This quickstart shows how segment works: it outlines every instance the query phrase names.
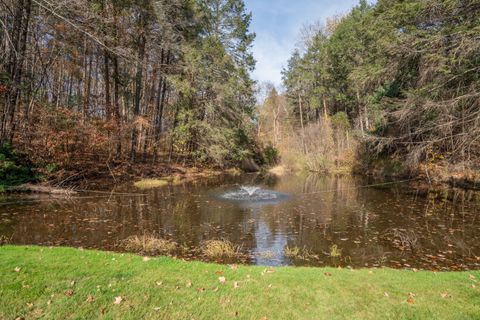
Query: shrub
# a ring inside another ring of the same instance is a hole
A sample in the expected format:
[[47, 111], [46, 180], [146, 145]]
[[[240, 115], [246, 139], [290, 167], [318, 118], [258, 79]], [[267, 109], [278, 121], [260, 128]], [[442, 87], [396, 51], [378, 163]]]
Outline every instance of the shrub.
[[263, 153], [264, 163], [267, 165], [271, 166], [277, 164], [277, 163], [279, 159], [279, 152], [277, 148], [270, 144], [269, 144], [264, 148]]
[[19, 185], [20, 184], [35, 181], [35, 177], [29, 165], [22, 162], [20, 158], [9, 144], [5, 144], [0, 147], [0, 189], [3, 189], [9, 186]]

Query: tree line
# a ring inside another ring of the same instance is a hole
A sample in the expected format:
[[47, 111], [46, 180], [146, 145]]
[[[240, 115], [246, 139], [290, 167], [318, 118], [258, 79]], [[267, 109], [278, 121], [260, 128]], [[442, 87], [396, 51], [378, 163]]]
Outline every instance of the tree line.
[[480, 153], [480, 2], [473, 0], [404, 0], [380, 0], [372, 5], [363, 0], [345, 16], [332, 18], [325, 25], [314, 25], [304, 30], [303, 45], [293, 53], [283, 73], [287, 100], [292, 107], [290, 117], [295, 120], [297, 128], [302, 128], [311, 123], [316, 123], [324, 116], [345, 115], [365, 147], [362, 155], [397, 158], [413, 166], [423, 162], [439, 160], [469, 166], [477, 166]]
[[255, 155], [257, 148], [253, 140], [254, 96], [254, 84], [249, 75], [255, 64], [250, 50], [255, 35], [248, 30], [252, 15], [247, 14], [243, 0], [64, 0], [60, 1], [38, 0], [3, 0], [0, 4], [0, 145], [9, 144], [28, 155], [35, 163], [75, 167], [84, 159], [91, 161], [133, 162], [144, 161], [178, 161], [219, 165], [227, 165]]

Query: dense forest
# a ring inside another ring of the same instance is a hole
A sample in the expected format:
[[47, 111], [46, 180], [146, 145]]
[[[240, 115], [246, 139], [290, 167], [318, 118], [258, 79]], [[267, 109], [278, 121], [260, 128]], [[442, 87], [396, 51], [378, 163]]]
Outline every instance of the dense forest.
[[[286, 92], [282, 97], [274, 90], [270, 90], [264, 106], [263, 122], [267, 129], [265, 139], [286, 151], [304, 155], [304, 165], [310, 169], [327, 171], [359, 161], [362, 173], [378, 159], [393, 159], [412, 172], [417, 171], [421, 165], [440, 164], [463, 171], [478, 168], [480, 152], [480, 2], [473, 0], [405, 0], [380, 0], [374, 5], [362, 0], [348, 15], [331, 18], [327, 23], [308, 26], [302, 32], [301, 45], [293, 54], [283, 73]], [[283, 135], [279, 135], [278, 126], [283, 127]], [[292, 127], [297, 130], [292, 138]]]
[[73, 0], [54, 2], [43, 0], [7, 0], [0, 3], [0, 143], [4, 149], [14, 147], [16, 153], [23, 155], [45, 173], [60, 169], [77, 171], [94, 167], [102, 167], [103, 172], [120, 163], [161, 163], [172, 162], [223, 166], [233, 164], [258, 153], [254, 138], [254, 82], [249, 78], [255, 62], [250, 51], [254, 35], [249, 30], [251, 15], [246, 13], [243, 0], [144, 0], [140, 1], [120, 0]]
[[473, 0], [380, 0], [373, 4], [362, 1], [348, 13], [304, 28], [300, 43], [283, 71], [283, 89], [267, 84], [265, 101], [256, 101], [257, 85], [250, 77], [255, 64], [251, 49], [255, 36], [249, 29], [251, 18], [242, 0], [67, 0], [55, 3], [45, 0], [5, 0], [0, 2], [0, 139], [3, 180], [8, 180], [8, 170], [20, 175], [31, 176], [30, 166], [43, 176], [56, 175], [63, 179], [75, 172], [89, 172], [90, 176], [114, 175], [115, 168], [142, 164], [157, 167], [174, 164], [226, 168], [246, 161], [272, 165], [280, 161], [293, 169], [321, 172], [350, 172], [352, 167], [364, 173], [389, 168], [396, 173], [412, 175], [440, 167], [453, 172], [478, 173], [480, 151], [480, 2]]

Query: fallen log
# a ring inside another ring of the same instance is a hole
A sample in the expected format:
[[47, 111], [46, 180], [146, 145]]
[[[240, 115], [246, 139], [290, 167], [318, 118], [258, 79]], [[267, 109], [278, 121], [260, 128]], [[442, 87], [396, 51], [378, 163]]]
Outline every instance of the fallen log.
[[18, 186], [12, 187], [8, 189], [8, 192], [12, 192], [14, 193], [16, 192], [35, 193], [52, 194], [57, 195], [70, 195], [77, 194], [77, 192], [71, 189], [58, 188], [50, 186], [46, 186], [29, 184], [23, 184]]

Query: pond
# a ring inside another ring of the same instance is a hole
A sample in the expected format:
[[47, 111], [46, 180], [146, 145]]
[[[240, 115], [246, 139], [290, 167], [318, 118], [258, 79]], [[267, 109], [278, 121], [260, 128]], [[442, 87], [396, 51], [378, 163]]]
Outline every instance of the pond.
[[[209, 240], [216, 239], [227, 240], [236, 245], [243, 255], [239, 262], [269, 266], [290, 265], [361, 267], [387, 267], [438, 270], [457, 270], [480, 269], [480, 205], [478, 200], [470, 201], [462, 191], [449, 197], [427, 196], [401, 183], [376, 186], [362, 178], [354, 177], [290, 176], [280, 178], [244, 175], [240, 176], [219, 176], [198, 181], [146, 190], [125, 186], [114, 189], [115, 193], [82, 193], [78, 197], [53, 199], [39, 196], [6, 196], [0, 200], [0, 236], [8, 237], [13, 244], [34, 244], [48, 246], [68, 246], [123, 251], [122, 240], [135, 235], [153, 234], [176, 242], [191, 250], [182, 257], [188, 259], [203, 258], [195, 256], [196, 249]], [[251, 195], [259, 199], [247, 199]]]

